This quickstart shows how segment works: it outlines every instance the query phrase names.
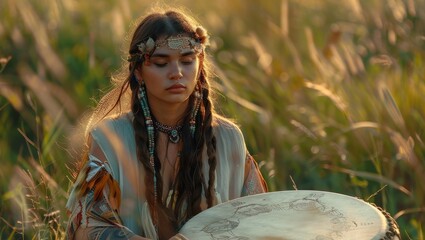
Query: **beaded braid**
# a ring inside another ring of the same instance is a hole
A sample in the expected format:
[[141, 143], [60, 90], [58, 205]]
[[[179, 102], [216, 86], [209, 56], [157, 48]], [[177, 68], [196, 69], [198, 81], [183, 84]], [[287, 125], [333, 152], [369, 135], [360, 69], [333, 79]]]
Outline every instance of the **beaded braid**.
[[[130, 87], [132, 91], [132, 111], [134, 116], [133, 125], [135, 132], [135, 139], [136, 143], [137, 157], [143, 165], [146, 172], [144, 178], [146, 189], [146, 197], [148, 201], [153, 222], [158, 234], [158, 217], [156, 209], [156, 205], [158, 204], [158, 199], [162, 199], [162, 180], [159, 174], [160, 164], [155, 152], [153, 122], [151, 117], [149, 108], [147, 104], [147, 100], [146, 93], [144, 89], [144, 84], [139, 84], [134, 74], [134, 68], [130, 73]], [[149, 161], [145, 161], [144, 159], [149, 159]]]
[[[135, 132], [135, 136], [137, 155], [137, 159], [147, 159], [143, 156], [149, 156], [149, 149], [147, 144], [148, 142], [148, 137], [146, 133], [146, 123], [144, 119], [142, 107], [139, 102], [137, 97], [138, 91], [134, 88], [138, 89], [138, 84], [133, 74], [130, 81], [136, 86], [131, 88], [133, 92], [132, 103], [132, 111], [134, 116], [133, 125]], [[153, 184], [153, 170], [149, 162], [145, 161], [140, 161], [143, 165], [146, 172], [145, 176], [146, 186], [152, 186]], [[148, 199], [153, 198], [153, 194], [147, 194]], [[148, 191], [153, 193], [153, 188], [151, 192], [149, 187], [147, 187]], [[153, 203], [153, 201], [148, 201], [149, 203]]]
[[[204, 115], [204, 111], [201, 109], [203, 96], [203, 89], [202, 84], [199, 80], [194, 93], [195, 99], [191, 113], [191, 119], [189, 123], [190, 125], [190, 131], [192, 136], [192, 141], [191, 143], [192, 149], [195, 149], [193, 157], [195, 159], [197, 168], [193, 171], [198, 174], [200, 182], [202, 185], [201, 189], [197, 189], [196, 193], [191, 200], [192, 202], [194, 214], [201, 212], [200, 203], [202, 192], [202, 188], [206, 190], [205, 179], [203, 172], [203, 164], [202, 157], [204, 142], [204, 132], [202, 128], [203, 124]], [[197, 127], [199, 130], [198, 139], [193, 138]], [[200, 112], [199, 117], [196, 113]], [[198, 124], [195, 124], [197, 120]]]
[[207, 144], [207, 150], [209, 169], [209, 175], [208, 188], [206, 192], [206, 195], [208, 207], [211, 207], [213, 204], [213, 200], [215, 196], [215, 172], [217, 163], [216, 158], [216, 139], [213, 133], [212, 120], [213, 122], [212, 111], [212, 106], [211, 102], [208, 97], [209, 95], [209, 91], [206, 87], [203, 90], [204, 99], [203, 97], [203, 103], [205, 107], [205, 118], [204, 122], [205, 132], [205, 140]]
[[216, 139], [214, 135], [212, 126], [213, 120], [213, 111], [214, 113], [213, 105], [210, 99], [209, 92], [209, 84], [207, 80], [207, 71], [203, 67], [200, 74], [200, 81], [204, 87], [202, 88], [204, 120], [203, 126], [205, 138], [207, 149], [208, 162], [209, 166], [209, 175], [208, 188], [205, 188], [206, 192], [206, 196], [208, 207], [212, 207], [215, 196], [215, 174], [217, 162], [216, 155]]
[[149, 162], [151, 168], [153, 172], [153, 191], [154, 195], [153, 210], [153, 219], [156, 230], [158, 230], [156, 206], [158, 199], [157, 178], [157, 174], [155, 162], [155, 131], [151, 115], [144, 85], [144, 83], [142, 80], [138, 93], [138, 98], [140, 102], [140, 106], [142, 107], [143, 114], [145, 118], [145, 125], [147, 130], [148, 140]]

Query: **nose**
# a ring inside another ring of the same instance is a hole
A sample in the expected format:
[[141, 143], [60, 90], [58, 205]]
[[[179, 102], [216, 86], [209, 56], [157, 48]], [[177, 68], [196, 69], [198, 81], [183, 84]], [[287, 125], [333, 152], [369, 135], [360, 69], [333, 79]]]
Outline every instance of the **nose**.
[[169, 77], [170, 80], [178, 80], [182, 78], [183, 76], [181, 67], [179, 63], [177, 62], [173, 62], [175, 63], [170, 64], [170, 68]]

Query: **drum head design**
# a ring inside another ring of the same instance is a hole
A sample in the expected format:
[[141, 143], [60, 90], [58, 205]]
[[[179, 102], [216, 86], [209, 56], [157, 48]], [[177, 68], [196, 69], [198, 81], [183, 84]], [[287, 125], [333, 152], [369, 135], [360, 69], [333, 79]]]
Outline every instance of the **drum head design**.
[[185, 224], [180, 232], [190, 239], [227, 240], [270, 239], [330, 240], [337, 239], [380, 239], [387, 235], [388, 227], [388, 220], [376, 207], [356, 198], [336, 193], [317, 191], [299, 190], [295, 191], [289, 191], [273, 192], [243, 197], [223, 203], [204, 211], [194, 217]]

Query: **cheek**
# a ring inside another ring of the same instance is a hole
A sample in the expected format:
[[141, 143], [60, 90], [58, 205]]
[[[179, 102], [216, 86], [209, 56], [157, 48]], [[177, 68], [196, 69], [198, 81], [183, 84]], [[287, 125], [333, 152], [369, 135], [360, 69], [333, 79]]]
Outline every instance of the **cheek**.
[[150, 81], [157, 81], [157, 79], [162, 77], [161, 74], [163, 72], [159, 71], [158, 71], [153, 68], [149, 67], [144, 67], [142, 71], [142, 76], [144, 80], [149, 82]]
[[197, 80], [199, 73], [199, 62], [195, 63], [197, 64], [194, 64], [190, 67], [189, 74], [191, 78], [195, 78], [195, 80]]
[[198, 68], [194, 68], [190, 73], [191, 80], [192, 79], [193, 79], [197, 80], [198, 74]]

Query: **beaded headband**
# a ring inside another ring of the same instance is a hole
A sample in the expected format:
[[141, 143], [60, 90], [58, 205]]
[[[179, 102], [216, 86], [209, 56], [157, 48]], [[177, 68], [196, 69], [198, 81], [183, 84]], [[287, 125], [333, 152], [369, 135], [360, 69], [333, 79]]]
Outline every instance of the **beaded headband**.
[[193, 49], [197, 53], [203, 52], [203, 45], [198, 41], [193, 38], [186, 36], [180, 35], [172, 36], [168, 38], [155, 41], [150, 36], [146, 42], [142, 42], [137, 45], [139, 53], [133, 54], [128, 57], [126, 61], [132, 62], [141, 60], [147, 54], [151, 54], [154, 49], [160, 47], [166, 46], [170, 49], [175, 50], [180, 50], [181, 53]]

